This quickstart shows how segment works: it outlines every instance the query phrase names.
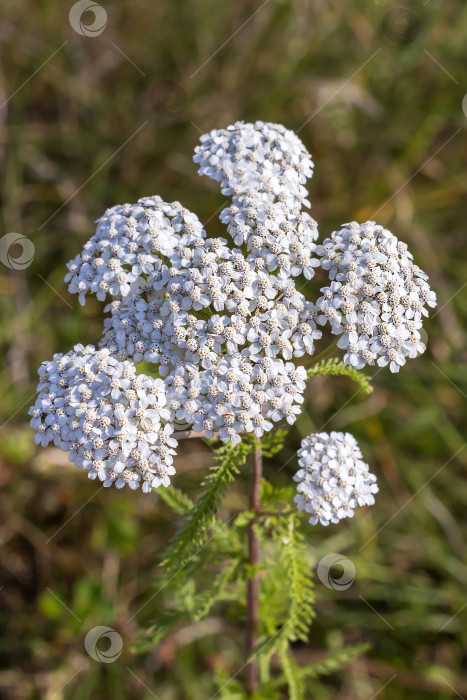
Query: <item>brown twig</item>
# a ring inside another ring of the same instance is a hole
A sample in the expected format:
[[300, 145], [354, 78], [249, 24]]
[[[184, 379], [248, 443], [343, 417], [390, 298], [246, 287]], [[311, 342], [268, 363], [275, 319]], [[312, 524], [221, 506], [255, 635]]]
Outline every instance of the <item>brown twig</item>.
[[[259, 601], [258, 597], [259, 583], [257, 568], [259, 561], [259, 541], [254, 529], [256, 518], [248, 526], [248, 542], [250, 571], [247, 586], [247, 618], [246, 641], [246, 654], [247, 662], [245, 672], [245, 682], [247, 693], [252, 694], [259, 688], [258, 665], [256, 658], [249, 660], [257, 645], [257, 639], [259, 612]], [[262, 453], [260, 443], [251, 459], [249, 501], [250, 509], [257, 513], [260, 513], [260, 485], [262, 474]]]

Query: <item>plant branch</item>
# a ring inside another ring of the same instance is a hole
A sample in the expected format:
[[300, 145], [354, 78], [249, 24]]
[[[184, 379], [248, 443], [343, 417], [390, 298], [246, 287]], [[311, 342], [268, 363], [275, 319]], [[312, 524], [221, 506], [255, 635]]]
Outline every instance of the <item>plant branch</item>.
[[[259, 617], [259, 601], [258, 597], [259, 583], [257, 567], [259, 563], [259, 541], [254, 529], [256, 518], [248, 525], [248, 543], [250, 571], [247, 586], [247, 619], [246, 642], [246, 655], [247, 663], [245, 673], [245, 683], [248, 694], [252, 694], [257, 691], [259, 686], [258, 673], [258, 663], [256, 658], [250, 658], [257, 646], [258, 623]], [[262, 455], [261, 446], [259, 442], [257, 448], [251, 458], [249, 494], [249, 503], [250, 509], [259, 514], [260, 510], [260, 489], [262, 473]]]

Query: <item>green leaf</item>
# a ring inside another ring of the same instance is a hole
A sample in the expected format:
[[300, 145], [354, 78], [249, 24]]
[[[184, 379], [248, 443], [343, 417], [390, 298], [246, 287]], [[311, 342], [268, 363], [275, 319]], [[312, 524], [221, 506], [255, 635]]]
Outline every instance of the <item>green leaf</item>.
[[287, 437], [288, 431], [283, 429], [277, 429], [279, 430], [274, 430], [267, 433], [261, 438], [262, 455], [267, 458], [271, 458], [283, 448], [286, 437]]
[[193, 607], [194, 613], [191, 617], [195, 620], [199, 620], [207, 616], [214, 604], [223, 600], [230, 599], [230, 595], [226, 595], [226, 589], [227, 585], [232, 579], [239, 564], [239, 561], [233, 561], [222, 570], [214, 580], [209, 590], [201, 594], [195, 598]]
[[181, 515], [186, 515], [189, 511], [193, 509], [194, 505], [193, 501], [179, 489], [172, 486], [165, 488], [159, 488], [157, 491], [157, 495], [171, 508], [177, 513]]
[[[313, 604], [314, 600], [309, 551], [304, 537], [297, 528], [297, 514], [293, 513], [277, 523], [273, 540], [277, 546], [274, 555], [276, 561], [275, 576], [280, 578], [263, 599], [263, 624], [268, 632], [257, 649], [260, 653], [270, 657], [297, 640], [307, 641], [308, 633], [314, 614]], [[265, 581], [263, 588], [269, 583]]]
[[278, 688], [287, 683], [289, 690], [289, 697], [301, 699], [306, 689], [306, 679], [313, 679], [342, 670], [346, 664], [366, 652], [369, 647], [369, 644], [360, 644], [344, 648], [331, 654], [327, 657], [319, 661], [300, 667], [288, 653], [285, 647], [280, 647], [278, 650], [279, 658], [283, 673], [268, 684], [270, 689]]
[[304, 686], [303, 681], [299, 673], [299, 668], [296, 662], [289, 654], [285, 645], [279, 649], [279, 659], [288, 688], [288, 696], [289, 700], [303, 700]]
[[186, 617], [185, 612], [177, 612], [173, 613], [168, 613], [159, 617], [157, 621], [149, 626], [145, 631], [143, 636], [135, 641], [131, 648], [132, 653], [140, 653], [144, 652], [158, 644], [174, 627]]
[[180, 573], [191, 560], [196, 557], [208, 540], [208, 533], [210, 528], [216, 521], [216, 514], [219, 504], [228, 484], [240, 473], [240, 468], [245, 462], [248, 455], [254, 448], [254, 444], [247, 441], [234, 446], [230, 444], [221, 446], [216, 452], [216, 459], [219, 463], [212, 467], [208, 476], [201, 486], [202, 495], [188, 513], [187, 520], [177, 532], [165, 554], [163, 565], [166, 570], [174, 575]]
[[332, 359], [322, 360], [307, 370], [308, 377], [317, 376], [322, 376], [331, 375], [335, 376], [344, 375], [353, 380], [365, 394], [370, 394], [373, 390], [370, 383], [370, 378], [360, 371], [336, 358], [330, 358]]
[[298, 673], [302, 679], [315, 678], [333, 673], [342, 669], [348, 663], [359, 656], [365, 653], [369, 648], [370, 644], [360, 644], [358, 645], [350, 646], [333, 653], [321, 660], [299, 668]]
[[275, 653], [279, 653], [293, 642], [299, 640], [307, 641], [310, 624], [314, 616], [314, 600], [311, 570], [310, 551], [303, 536], [298, 529], [297, 514], [294, 513], [277, 521], [270, 534], [275, 546], [271, 555], [275, 563], [271, 578], [263, 582], [261, 599], [262, 621], [265, 634], [257, 648], [259, 654], [270, 658]]
[[296, 515], [294, 514], [288, 520], [288, 531], [282, 539], [282, 552], [284, 567], [288, 580], [290, 596], [289, 616], [280, 633], [280, 639], [286, 639], [290, 643], [298, 640], [307, 641], [308, 633], [314, 614], [313, 604], [314, 600], [313, 588], [307, 544], [304, 537], [296, 527]]
[[233, 523], [233, 527], [237, 530], [244, 530], [250, 523], [253, 520], [257, 517], [257, 512], [250, 510], [245, 510], [240, 513], [235, 519]]
[[281, 487], [275, 486], [263, 478], [261, 484], [261, 502], [263, 510], [271, 510], [282, 505], [289, 507], [295, 493], [295, 489], [293, 486]]

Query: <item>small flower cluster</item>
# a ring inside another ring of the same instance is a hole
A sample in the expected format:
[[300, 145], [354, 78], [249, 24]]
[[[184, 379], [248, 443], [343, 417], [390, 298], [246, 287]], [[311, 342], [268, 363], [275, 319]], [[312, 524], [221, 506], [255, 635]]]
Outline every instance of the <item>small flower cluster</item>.
[[99, 220], [96, 232], [85, 244], [82, 253], [67, 264], [69, 271], [64, 280], [69, 284], [69, 293], [78, 293], [80, 303], [84, 305], [86, 293], [94, 293], [101, 302], [109, 296], [119, 298], [138, 295], [141, 286], [145, 284], [146, 277], [160, 269], [161, 257], [171, 259], [176, 249], [191, 248], [202, 243], [202, 238], [206, 235], [198, 218], [178, 202], [166, 203], [158, 196], [141, 198], [135, 205], [127, 204], [115, 206], [107, 210]]
[[322, 295], [317, 302], [317, 322], [322, 325], [329, 322], [333, 334], [340, 335], [338, 346], [346, 351], [343, 361], [359, 369], [367, 365], [389, 366], [392, 372], [398, 372], [408, 358], [414, 358], [426, 350], [420, 334], [423, 317], [429, 315], [426, 306], [432, 307], [436, 306], [436, 296], [427, 283], [427, 275], [415, 264], [406, 244], [400, 241], [389, 231], [369, 220], [364, 225], [354, 222], [347, 224], [316, 248], [316, 254], [320, 256], [321, 265], [329, 274], [331, 285], [321, 289]]
[[318, 236], [317, 224], [308, 213], [302, 211], [302, 206], [310, 206], [304, 184], [313, 173], [313, 163], [310, 155], [296, 135], [282, 126], [258, 121], [254, 125], [238, 122], [224, 130], [215, 130], [201, 137], [201, 145], [196, 148], [194, 160], [200, 164], [199, 173], [221, 182], [222, 192], [232, 197], [232, 205], [222, 211], [220, 219], [225, 224], [236, 245], [245, 244], [252, 257], [258, 259], [261, 265], [271, 272], [278, 270], [292, 276], [302, 274], [310, 280], [318, 263], [313, 254]]
[[362, 459], [362, 454], [354, 437], [350, 433], [333, 432], [312, 434], [303, 439], [298, 453], [300, 469], [293, 478], [298, 484], [297, 488], [298, 494], [294, 499], [299, 509], [311, 514], [309, 522], [314, 525], [319, 522], [326, 526], [347, 517], [353, 517], [355, 507], [375, 504], [374, 494], [378, 492], [375, 476], [369, 472], [369, 467]]
[[51, 443], [68, 452], [70, 461], [88, 471], [89, 479], [99, 478], [106, 487], [114, 484], [118, 489], [126, 484], [134, 490], [142, 484], [143, 491], [148, 492], [154, 487], [170, 485], [170, 475], [175, 473], [172, 463], [177, 443], [171, 436], [173, 429], [169, 423], [164, 381], [143, 375], [137, 375], [134, 365], [128, 361], [120, 362], [105, 349], [96, 351], [93, 346], [78, 345], [66, 354], [56, 354], [51, 361], [43, 363], [39, 370], [40, 379], [36, 404], [28, 411], [32, 417], [31, 426], [37, 431], [35, 440], [44, 447]]

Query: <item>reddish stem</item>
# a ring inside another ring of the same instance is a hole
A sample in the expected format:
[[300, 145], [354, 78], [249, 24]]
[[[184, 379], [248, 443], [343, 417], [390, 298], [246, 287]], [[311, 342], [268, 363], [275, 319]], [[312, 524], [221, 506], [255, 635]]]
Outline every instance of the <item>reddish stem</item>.
[[[246, 655], [247, 661], [257, 646], [257, 640], [259, 613], [259, 601], [258, 597], [259, 583], [257, 568], [259, 561], [259, 541], [254, 529], [256, 518], [249, 523], [248, 533], [249, 562], [251, 569], [247, 585], [247, 617], [246, 640]], [[262, 454], [261, 447], [259, 444], [252, 457], [250, 471], [249, 508], [259, 514], [260, 511], [260, 486], [262, 474]], [[254, 658], [247, 662], [245, 672], [245, 685], [248, 693], [252, 694], [259, 688], [258, 667], [258, 661]]]

